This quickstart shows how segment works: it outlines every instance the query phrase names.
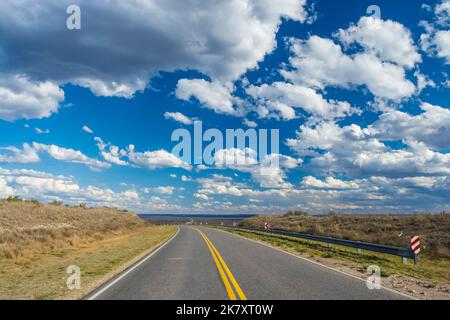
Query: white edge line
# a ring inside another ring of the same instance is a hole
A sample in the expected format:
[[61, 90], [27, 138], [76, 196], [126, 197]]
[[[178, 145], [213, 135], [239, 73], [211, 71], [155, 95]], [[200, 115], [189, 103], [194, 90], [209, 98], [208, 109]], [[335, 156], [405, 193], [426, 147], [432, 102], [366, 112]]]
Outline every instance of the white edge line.
[[[297, 255], [274, 246], [252, 239], [223, 230], [214, 228], [214, 230], [218, 230], [232, 235], [252, 242], [268, 247], [292, 256], [309, 262], [320, 266], [333, 271], [340, 273], [361, 281], [366, 283], [366, 279], [364, 279], [346, 272], [323, 264], [313, 260], [311, 260], [305, 257]], [[420, 300], [420, 299], [384, 286], [380, 286], [383, 289], [391, 292], [408, 298], [414, 300]]]
[[103, 293], [123, 278], [139, 266], [150, 258], [159, 251], [176, 237], [180, 231], [180, 228], [178, 227], [177, 231], [171, 238], [167, 240], [161, 245], [157, 248], [151, 252], [145, 257], [136, 263], [131, 267], [127, 270], [120, 274], [111, 282], [98, 291], [94, 294], [90, 296], [87, 300], [93, 300]]

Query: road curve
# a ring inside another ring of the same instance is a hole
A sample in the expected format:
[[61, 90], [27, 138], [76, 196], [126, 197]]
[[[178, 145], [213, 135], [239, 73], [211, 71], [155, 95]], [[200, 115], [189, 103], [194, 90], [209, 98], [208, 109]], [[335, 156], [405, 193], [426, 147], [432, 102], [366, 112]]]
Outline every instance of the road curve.
[[117, 277], [96, 290], [87, 297], [105, 300], [114, 299], [137, 300], [150, 299], [210, 300], [239, 299], [266, 300], [285, 299], [289, 300], [346, 299], [357, 300], [378, 299], [407, 299], [402, 295], [385, 289], [377, 290], [369, 290], [363, 281], [286, 253], [219, 230], [199, 227], [181, 226], [178, 235], [150, 257], [130, 271]]

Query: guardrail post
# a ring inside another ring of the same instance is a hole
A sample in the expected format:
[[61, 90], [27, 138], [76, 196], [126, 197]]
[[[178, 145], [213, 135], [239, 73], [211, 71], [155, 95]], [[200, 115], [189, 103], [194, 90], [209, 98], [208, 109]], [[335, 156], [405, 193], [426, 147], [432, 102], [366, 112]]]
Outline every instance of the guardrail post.
[[358, 254], [362, 254], [362, 250], [359, 248], [357, 248], [357, 252]]
[[414, 265], [418, 265], [419, 261], [419, 257], [416, 253], [414, 256]]
[[402, 257], [402, 262], [403, 264], [407, 264], [408, 258], [404, 257]]

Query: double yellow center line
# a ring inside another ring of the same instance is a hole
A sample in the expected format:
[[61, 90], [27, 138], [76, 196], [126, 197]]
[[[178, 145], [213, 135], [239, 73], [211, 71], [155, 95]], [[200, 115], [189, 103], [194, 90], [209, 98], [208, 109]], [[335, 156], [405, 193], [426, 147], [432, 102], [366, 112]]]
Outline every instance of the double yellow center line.
[[212, 256], [220, 275], [230, 300], [237, 300], [236, 292], [241, 300], [248, 300], [225, 262], [221, 256], [218, 251], [206, 235], [199, 229], [195, 228], [203, 238]]

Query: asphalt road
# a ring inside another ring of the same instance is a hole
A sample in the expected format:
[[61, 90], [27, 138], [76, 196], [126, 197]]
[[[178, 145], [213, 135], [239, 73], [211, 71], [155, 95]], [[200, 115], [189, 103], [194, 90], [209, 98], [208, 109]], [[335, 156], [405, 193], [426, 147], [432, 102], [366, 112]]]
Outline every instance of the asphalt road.
[[193, 300], [203, 299], [210, 300], [236, 299], [269, 300], [286, 299], [290, 300], [303, 299], [406, 299], [401, 295], [385, 289], [369, 290], [365, 282], [344, 274], [286, 253], [219, 230], [188, 226], [182, 226], [176, 236], [144, 261], [102, 286], [88, 296], [89, 299], [170, 299]]

